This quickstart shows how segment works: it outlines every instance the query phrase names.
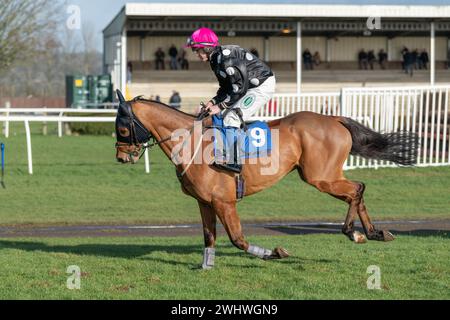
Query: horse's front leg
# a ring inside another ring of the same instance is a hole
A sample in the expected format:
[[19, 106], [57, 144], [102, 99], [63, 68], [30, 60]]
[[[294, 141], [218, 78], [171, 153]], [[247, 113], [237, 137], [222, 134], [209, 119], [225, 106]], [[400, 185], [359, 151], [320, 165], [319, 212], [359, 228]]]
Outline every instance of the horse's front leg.
[[203, 230], [205, 246], [202, 267], [204, 269], [211, 269], [214, 267], [215, 257], [215, 252], [216, 230], [216, 215], [212, 207], [199, 201], [199, 206], [201, 214], [203, 225]]
[[213, 207], [217, 216], [219, 217], [233, 245], [239, 249], [259, 258], [266, 260], [287, 258], [289, 255], [287, 251], [282, 248], [278, 248], [271, 250], [250, 244], [246, 241], [242, 231], [240, 220], [237, 214], [236, 205], [234, 201], [230, 202], [222, 201], [213, 201]]

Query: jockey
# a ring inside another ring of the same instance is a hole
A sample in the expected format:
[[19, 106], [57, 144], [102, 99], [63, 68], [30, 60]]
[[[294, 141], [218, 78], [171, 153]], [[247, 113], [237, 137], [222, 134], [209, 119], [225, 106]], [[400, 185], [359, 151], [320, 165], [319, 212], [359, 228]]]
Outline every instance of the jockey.
[[[211, 30], [207, 28], [200, 28], [194, 32], [188, 40], [186, 47], [191, 48], [198, 56], [201, 61], [209, 63], [219, 82], [219, 89], [216, 95], [205, 105], [211, 115], [222, 114], [224, 127], [238, 129], [244, 127], [244, 122], [248, 120], [271, 99], [275, 91], [276, 80], [273, 72], [264, 62], [248, 51], [236, 45], [220, 45], [217, 35]], [[238, 155], [237, 141], [234, 141], [234, 160], [229, 160], [224, 163], [214, 163], [217, 167], [239, 173], [243, 170]]]

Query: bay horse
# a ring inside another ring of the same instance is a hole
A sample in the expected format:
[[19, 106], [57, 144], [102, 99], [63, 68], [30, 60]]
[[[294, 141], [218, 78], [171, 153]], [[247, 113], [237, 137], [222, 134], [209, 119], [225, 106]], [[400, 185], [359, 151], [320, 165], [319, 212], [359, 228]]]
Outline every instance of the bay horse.
[[[386, 160], [401, 165], [410, 166], [416, 163], [418, 144], [417, 134], [406, 132], [399, 132], [384, 134], [378, 133], [349, 118], [337, 116], [327, 116], [309, 112], [298, 112], [268, 123], [271, 132], [278, 132], [278, 142], [274, 141], [272, 153], [266, 157], [277, 158], [279, 163], [277, 169], [273, 174], [261, 175], [262, 163], [244, 164], [242, 174], [246, 183], [245, 196], [253, 195], [275, 184], [292, 171], [297, 170], [301, 179], [318, 190], [347, 203], [349, 207], [342, 231], [354, 243], [363, 243], [367, 240], [391, 241], [395, 238], [389, 231], [376, 229], [370, 220], [364, 200], [365, 185], [361, 182], [346, 179], [342, 168], [350, 153], [370, 159]], [[280, 247], [270, 250], [249, 244], [244, 236], [236, 207], [237, 201], [236, 192], [235, 173], [222, 171], [207, 162], [193, 163], [191, 159], [189, 163], [174, 163], [183, 192], [197, 200], [202, 218], [205, 248], [204, 252], [203, 269], [211, 269], [214, 264], [216, 233], [216, 220], [218, 216], [227, 233], [232, 244], [239, 249], [265, 260], [285, 258], [289, 256], [288, 252]], [[172, 162], [172, 152], [178, 141], [169, 138], [173, 132], [181, 128], [189, 129], [193, 127], [196, 120], [195, 116], [179, 111], [161, 103], [137, 97], [131, 101], [126, 101], [118, 90], [120, 104], [117, 115], [116, 124], [117, 139], [116, 148], [116, 159], [122, 163], [136, 163], [148, 145], [146, 144], [152, 137]], [[361, 222], [365, 236], [354, 229], [354, 220], [358, 215]], [[190, 152], [196, 148], [195, 143], [190, 143]], [[208, 120], [203, 120], [204, 127], [208, 129]], [[202, 145], [209, 141], [200, 141]]]

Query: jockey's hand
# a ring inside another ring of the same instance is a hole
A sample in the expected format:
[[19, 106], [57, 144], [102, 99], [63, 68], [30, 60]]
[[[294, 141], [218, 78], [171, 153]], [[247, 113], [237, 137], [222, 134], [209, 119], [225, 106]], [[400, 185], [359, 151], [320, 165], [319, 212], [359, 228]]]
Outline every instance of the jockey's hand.
[[211, 115], [215, 115], [220, 113], [221, 111], [221, 110], [218, 105], [214, 105], [210, 106], [208, 105], [206, 109], [209, 110], [209, 114]]
[[[198, 106], [197, 113], [199, 116], [202, 112], [203, 110], [204, 112], [203, 106], [202, 104]], [[206, 106], [205, 110], [208, 109], [208, 108], [213, 106], [213, 104], [211, 101], [207, 103]]]

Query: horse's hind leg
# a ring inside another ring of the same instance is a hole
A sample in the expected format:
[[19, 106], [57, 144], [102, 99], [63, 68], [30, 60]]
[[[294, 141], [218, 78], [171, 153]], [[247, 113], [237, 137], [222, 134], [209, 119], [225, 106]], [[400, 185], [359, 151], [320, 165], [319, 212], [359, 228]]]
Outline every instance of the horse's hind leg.
[[288, 257], [289, 255], [285, 249], [279, 248], [274, 249], [273, 251], [250, 244], [246, 241], [242, 231], [240, 220], [237, 214], [236, 206], [235, 202], [213, 201], [213, 207], [217, 215], [221, 221], [233, 245], [239, 249], [259, 258], [266, 260], [273, 259], [280, 259]]
[[345, 222], [342, 231], [349, 239], [357, 243], [363, 243], [367, 240], [362, 234], [354, 230], [354, 221], [357, 215], [359, 216], [366, 235], [369, 240], [389, 241], [394, 239], [391, 233], [387, 231], [377, 231], [371, 222], [366, 209], [363, 196], [365, 189], [365, 185], [360, 182], [346, 180], [345, 178], [333, 181], [314, 180], [313, 176], [305, 177], [301, 175], [306, 182], [316, 187], [319, 191], [327, 193], [349, 204], [349, 208]]
[[343, 179], [331, 182], [325, 181], [306, 181], [310, 184], [316, 187], [319, 191], [327, 193], [339, 199], [348, 203], [349, 207], [345, 222], [341, 231], [352, 241], [358, 243], [362, 243], [366, 242], [366, 238], [359, 232], [354, 230], [354, 221], [359, 212], [358, 212], [364, 189], [364, 184]]
[[395, 239], [391, 232], [384, 230], [377, 230], [372, 223], [368, 214], [364, 201], [363, 195], [364, 189], [361, 196], [361, 200], [358, 207], [358, 213], [366, 235], [369, 240], [386, 241], [391, 241]]

